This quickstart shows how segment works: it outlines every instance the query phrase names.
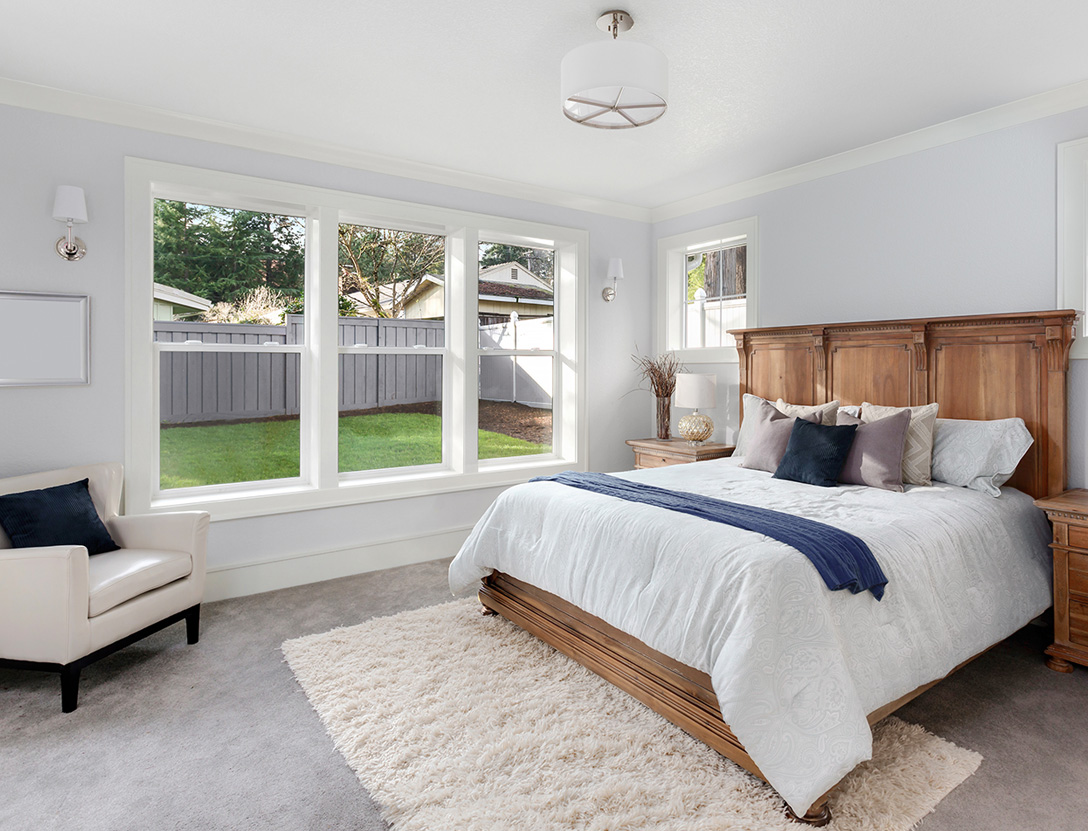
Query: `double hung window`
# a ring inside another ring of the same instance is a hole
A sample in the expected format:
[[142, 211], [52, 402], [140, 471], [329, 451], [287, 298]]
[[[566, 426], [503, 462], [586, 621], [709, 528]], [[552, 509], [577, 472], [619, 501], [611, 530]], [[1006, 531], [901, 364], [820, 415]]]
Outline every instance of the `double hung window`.
[[584, 449], [581, 286], [587, 255], [586, 232], [140, 160], [127, 160], [129, 394], [126, 505], [131, 511], [199, 504], [222, 518], [510, 483], [547, 470], [582, 466]]
[[755, 326], [758, 318], [756, 301], [758, 276], [756, 251], [757, 221], [752, 218], [661, 239], [659, 243], [659, 303], [658, 336], [665, 349], [676, 352], [681, 359], [691, 361], [737, 361], [735, 342], [728, 330]]

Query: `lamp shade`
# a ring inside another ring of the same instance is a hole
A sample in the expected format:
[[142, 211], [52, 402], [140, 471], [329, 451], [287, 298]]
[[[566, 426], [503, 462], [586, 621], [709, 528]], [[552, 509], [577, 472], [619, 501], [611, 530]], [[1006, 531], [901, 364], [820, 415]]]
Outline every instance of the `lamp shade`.
[[701, 374], [681, 373], [676, 376], [676, 386], [674, 396], [674, 402], [677, 407], [698, 409], [703, 408], [713, 408], [716, 404], [716, 376], [709, 374]]
[[667, 57], [656, 48], [642, 43], [609, 39], [589, 43], [568, 52], [561, 62], [561, 90], [564, 114], [575, 122], [603, 129], [624, 129], [649, 124], [662, 116], [667, 108]]
[[52, 215], [55, 220], [63, 222], [87, 223], [87, 216], [84, 192], [82, 188], [75, 186], [57, 186]]
[[608, 266], [607, 279], [614, 280], [623, 279], [624, 277], [623, 267], [621, 258], [610, 258]]

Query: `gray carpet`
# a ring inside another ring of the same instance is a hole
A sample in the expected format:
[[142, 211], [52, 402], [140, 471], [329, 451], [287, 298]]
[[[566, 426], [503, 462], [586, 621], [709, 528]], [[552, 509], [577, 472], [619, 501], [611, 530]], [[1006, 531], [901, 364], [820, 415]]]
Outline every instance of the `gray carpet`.
[[[62, 716], [57, 677], [0, 670], [0, 829], [65, 829], [97, 831], [132, 829], [385, 829], [375, 807], [333, 746], [278, 651], [282, 640], [446, 600], [445, 560], [205, 605], [200, 645], [185, 647], [183, 625], [168, 629], [85, 670], [77, 712]], [[978, 773], [952, 793], [920, 827], [925, 831], [990, 831], [994, 829], [1084, 829], [1088, 812], [1088, 668], [1063, 676], [1045, 669], [1040, 652], [1048, 641], [1046, 631], [1031, 626], [900, 711], [899, 715], [986, 757]]]

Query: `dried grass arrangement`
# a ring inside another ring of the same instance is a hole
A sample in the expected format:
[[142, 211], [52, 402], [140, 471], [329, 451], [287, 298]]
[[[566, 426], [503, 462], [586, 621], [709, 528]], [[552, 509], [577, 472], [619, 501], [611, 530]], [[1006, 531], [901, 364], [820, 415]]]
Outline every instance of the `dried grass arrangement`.
[[677, 374], [684, 371], [684, 366], [672, 353], [667, 352], [652, 358], [635, 354], [631, 356], [636, 365], [641, 379], [649, 382], [650, 388], [657, 399], [657, 437], [664, 440], [670, 438], [671, 398], [675, 390]]

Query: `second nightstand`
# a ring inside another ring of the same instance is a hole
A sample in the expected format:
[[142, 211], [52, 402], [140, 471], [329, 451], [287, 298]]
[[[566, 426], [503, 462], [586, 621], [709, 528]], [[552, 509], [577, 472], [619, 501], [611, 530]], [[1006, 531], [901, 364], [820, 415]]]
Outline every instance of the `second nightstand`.
[[1053, 525], [1053, 541], [1051, 547], [1053, 555], [1054, 643], [1046, 649], [1047, 664], [1051, 669], [1062, 672], [1072, 672], [1072, 661], [1088, 667], [1088, 490], [1076, 489], [1054, 496], [1036, 500], [1034, 504], [1043, 509]]
[[726, 457], [733, 453], [734, 447], [710, 442], [699, 445], [689, 445], [685, 439], [656, 439], [627, 439], [626, 444], [632, 447], [635, 455], [635, 469], [651, 468], [690, 463]]

